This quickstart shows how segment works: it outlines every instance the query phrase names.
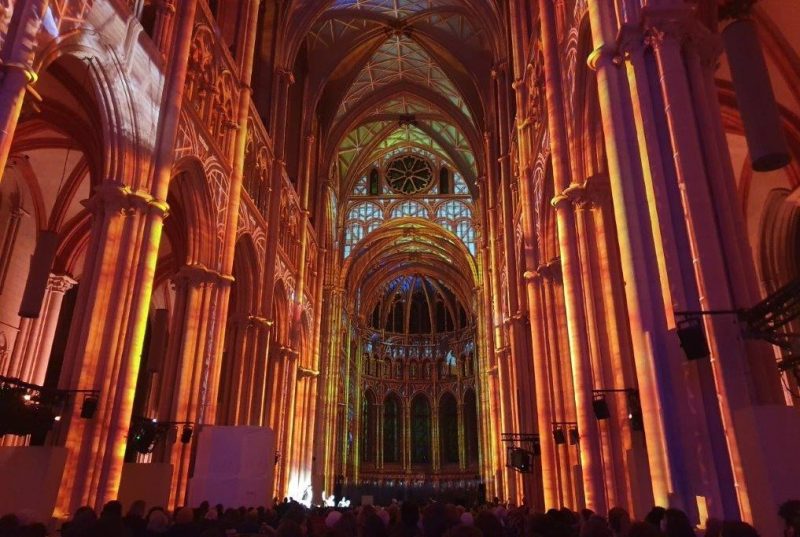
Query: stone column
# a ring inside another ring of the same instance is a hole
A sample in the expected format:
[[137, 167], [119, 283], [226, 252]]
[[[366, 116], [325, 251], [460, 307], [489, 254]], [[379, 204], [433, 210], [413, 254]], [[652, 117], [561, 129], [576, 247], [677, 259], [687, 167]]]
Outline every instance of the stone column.
[[[19, 196], [12, 195], [11, 200], [13, 207], [10, 212], [10, 218], [7, 222], [2, 242], [0, 246], [0, 293], [2, 293], [7, 275], [9, 264], [12, 257], [22, 217], [31, 214], [20, 206]], [[0, 363], [0, 371], [3, 371], [5, 364]]]
[[[593, 246], [596, 242], [596, 235], [592, 225], [594, 205], [593, 195], [583, 187], [575, 187], [568, 193], [575, 208], [578, 239], [580, 254], [580, 268], [583, 285], [587, 332], [595, 389], [623, 389], [624, 385], [615, 385], [610, 376], [608, 361], [605, 351], [605, 342], [600, 331], [605, 324], [602, 314], [600, 295], [597, 289], [596, 264]], [[616, 429], [616, 424], [610, 420], [603, 420], [596, 423], [600, 434], [603, 472], [609, 506], [627, 505], [627, 496], [625, 487], [621, 483], [621, 476], [624, 472], [624, 464], [623, 455], [619, 447], [620, 431]], [[610, 408], [616, 408], [616, 395], [606, 396]], [[607, 274], [600, 277], [611, 277]]]
[[463, 400], [458, 403], [457, 410], [458, 432], [458, 443], [459, 469], [463, 472], [466, 468], [466, 460], [465, 425], [465, 418], [464, 405]]
[[548, 365], [546, 343], [544, 334], [546, 321], [541, 276], [538, 272], [530, 271], [525, 271], [525, 277], [531, 323], [534, 379], [535, 386], [537, 431], [540, 439], [540, 453], [544, 500], [544, 508], [548, 509], [564, 503], [559, 501], [558, 470], [555, 444], [551, 432], [554, 419], [553, 410], [553, 403], [550, 395], [552, 385]]
[[[214, 351], [214, 343], [207, 334], [214, 329], [214, 319], [219, 306], [218, 297], [223, 288], [229, 286], [230, 279], [199, 265], [183, 266], [175, 276], [175, 302], [172, 313], [170, 337], [165, 364], [159, 415], [161, 421], [175, 422], [206, 423], [201, 413], [204, 391], [203, 382], [207, 377]], [[170, 502], [171, 506], [185, 505], [191, 450], [191, 444], [176, 443], [169, 447], [170, 461], [173, 465], [173, 483]]]
[[242, 378], [244, 374], [243, 365], [247, 335], [250, 323], [249, 319], [236, 315], [228, 319], [226, 331], [225, 370], [222, 374], [226, 382], [221, 387], [221, 406], [218, 410], [218, 423], [229, 425], [239, 424], [240, 408], [242, 404]]
[[287, 490], [289, 482], [289, 471], [294, 461], [292, 458], [294, 453], [292, 443], [296, 418], [295, 407], [297, 391], [299, 358], [297, 350], [290, 351], [286, 365], [286, 369], [282, 410], [282, 417], [280, 425], [280, 429], [282, 432], [281, 442], [282, 452], [284, 455], [284, 463], [281, 467], [278, 483], [279, 483], [279, 490]]
[[267, 338], [273, 322], [259, 316], [251, 316], [250, 320], [253, 325], [253, 338], [252, 351], [250, 355], [250, 361], [254, 365], [253, 374], [253, 383], [250, 407], [249, 424], [256, 426], [267, 426], [267, 417], [266, 410], [269, 403], [267, 396], [267, 388], [269, 380], [268, 371]]
[[13, 34], [13, 40], [4, 42], [0, 58], [0, 67], [2, 74], [0, 81], [0, 182], [3, 177], [25, 95], [27, 86], [36, 82], [38, 75], [33, 69], [33, 64], [39, 33], [44, 15], [47, 8], [48, 0], [18, 0], [14, 7], [9, 27], [9, 32], [6, 36]]
[[[556, 281], [559, 277], [559, 267], [556, 261], [550, 264], [543, 264], [537, 270], [537, 274], [543, 281], [543, 320], [547, 337], [547, 351], [541, 357], [549, 373], [549, 380], [546, 391], [552, 394], [552, 421], [539, 425], [545, 427], [539, 435], [552, 437], [553, 422], [569, 421], [569, 410], [565, 404], [565, 394], [571, 393], [571, 375], [563, 375], [561, 364], [569, 369], [569, 360], [562, 360], [562, 347], [559, 335], [560, 330], [556, 319], [560, 308], [555, 298], [560, 290]], [[576, 495], [573, 489], [572, 470], [568, 451], [557, 445], [553, 439], [554, 460], [556, 469], [554, 481], [557, 488], [559, 505], [565, 505], [573, 508], [577, 506]], [[569, 382], [565, 384], [565, 377]]]
[[[272, 124], [269, 130], [273, 137], [273, 145], [274, 157], [271, 168], [268, 220], [265, 262], [263, 276], [262, 310], [271, 316], [273, 310], [275, 279], [281, 225], [280, 218], [280, 205], [285, 173], [284, 151], [285, 143], [287, 105], [289, 88], [295, 82], [291, 71], [283, 69], [276, 69], [273, 108], [271, 116]], [[271, 342], [270, 334], [271, 329], [267, 335], [267, 341]]]
[[35, 318], [21, 318], [20, 329], [11, 358], [11, 365], [17, 364], [16, 369], [8, 372], [8, 376], [17, 377], [24, 381], [43, 386], [50, 357], [50, 353], [64, 295], [70, 289], [78, 283], [68, 276], [51, 274], [48, 280], [39, 316]]
[[673, 358], [666, 336], [665, 306], [662, 300], [659, 271], [654, 261], [657, 257], [653, 246], [648, 216], [637, 181], [641, 179], [641, 158], [650, 158], [659, 152], [632, 152], [630, 142], [635, 131], [629, 119], [634, 113], [626, 104], [624, 76], [615, 63], [617, 59], [616, 44], [617, 30], [613, 22], [615, 15], [599, 3], [589, 2], [589, 15], [594, 51], [588, 60], [589, 66], [597, 71], [598, 97], [602, 119], [605, 145], [627, 302], [627, 308], [641, 402], [654, 499], [656, 505], [670, 505], [678, 493], [688, 502], [693, 499], [686, 485], [688, 478], [680, 446], [680, 432], [676, 429], [680, 419], [666, 402], [674, 399]]
[[[375, 439], [375, 468], [382, 471], [384, 464], [384, 444], [383, 440], [385, 433], [384, 429], [385, 427], [384, 404], [382, 402], [376, 403], [375, 414], [376, 412]], [[369, 424], [367, 424], [367, 430], [369, 430]], [[364, 430], [362, 425], [362, 429], [358, 431]]]
[[[608, 386], [619, 388], [638, 388], [631, 350], [630, 335], [626, 328], [624, 287], [618, 263], [617, 242], [612, 218], [608, 218], [606, 213], [610, 208], [610, 198], [606, 192], [601, 193], [596, 190], [592, 196], [594, 207], [587, 215], [592, 232], [587, 235], [595, 246], [597, 291], [600, 296], [598, 308], [602, 315], [605, 328], [606, 348], [608, 355]], [[626, 495], [630, 512], [637, 512], [646, 506], [652, 505], [652, 497], [644, 499], [640, 493], [645, 487], [646, 478], [636, 478], [625, 469], [624, 454], [628, 453], [645, 461], [646, 451], [643, 447], [643, 434], [637, 433], [638, 441], [634, 442], [634, 433], [631, 429], [627, 411], [627, 403], [617, 396], [610, 399], [611, 419], [609, 427], [613, 433], [611, 437], [624, 461], [617, 464], [620, 469], [618, 481]]]
[[152, 37], [153, 41], [161, 52], [166, 56], [173, 38], [174, 16], [176, 11], [175, 0], [155, 0], [157, 5], [157, 10], [155, 24]]
[[[63, 389], [93, 389], [101, 391], [94, 420], [79, 419], [80, 407], [73, 402], [63, 415], [56, 441], [67, 446], [68, 458], [57, 500], [55, 516], [68, 517], [79, 506], [88, 504], [98, 509], [107, 501], [116, 498], [121, 475], [126, 438], [129, 428], [155, 269], [163, 224], [167, 209], [166, 201], [174, 155], [174, 143], [178, 124], [197, 0], [181, 1], [178, 34], [169, 63], [169, 71], [166, 77], [157, 137], [150, 194], [119, 186], [136, 183], [131, 177], [116, 177], [96, 187], [87, 207], [93, 216], [88, 248], [59, 385]], [[0, 106], [3, 111], [11, 107]]]
[[431, 457], [432, 466], [434, 472], [438, 472], [441, 468], [440, 438], [439, 415], [439, 405], [438, 400], [432, 400], [431, 405]]
[[80, 404], [71, 401], [56, 432], [57, 442], [66, 445], [68, 452], [67, 464], [59, 493], [56, 515], [68, 516], [80, 505], [91, 505], [98, 508], [117, 495], [138, 373], [158, 248], [166, 204], [155, 199], [107, 184], [97, 186], [87, 208], [94, 214], [85, 265], [59, 384], [60, 389], [79, 389], [100, 390], [99, 404], [93, 420], [80, 420]]
[[583, 477], [586, 507], [599, 512], [607, 512], [607, 503], [602, 472], [601, 450], [596, 421], [592, 408], [592, 393], [593, 385], [581, 278], [574, 215], [564, 191], [571, 185], [571, 172], [569, 166], [568, 144], [564, 127], [565, 120], [558, 41], [554, 6], [551, 0], [539, 0], [544, 58], [548, 120], [556, 195], [552, 201], [556, 214], [562, 271], [570, 355], [572, 366], [577, 421], [580, 438], [580, 454]]
[[403, 424], [402, 428], [403, 434], [403, 450], [402, 448], [403, 469], [406, 474], [411, 474], [411, 416], [410, 401], [402, 402], [402, 418]]

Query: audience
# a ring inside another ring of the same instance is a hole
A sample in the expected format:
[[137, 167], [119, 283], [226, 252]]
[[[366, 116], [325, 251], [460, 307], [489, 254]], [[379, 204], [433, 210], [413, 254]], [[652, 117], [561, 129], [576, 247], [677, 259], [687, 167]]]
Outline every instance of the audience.
[[[385, 508], [371, 505], [342, 509], [316, 507], [310, 510], [288, 497], [268, 508], [210, 506], [207, 501], [194, 508], [179, 507], [172, 516], [161, 507], [152, 507], [148, 512], [144, 501], [133, 502], [124, 517], [122, 504], [116, 500], [104, 505], [98, 517], [89, 506], [80, 507], [59, 530], [48, 532], [44, 525], [27, 519], [25, 514], [0, 516], [0, 537], [230, 537], [234, 536], [321, 537], [760, 537], [755, 528], [745, 522], [708, 519], [703, 530], [696, 529], [685, 512], [678, 509], [655, 507], [640, 521], [633, 521], [625, 508], [611, 508], [605, 517], [586, 509], [577, 513], [565, 508], [536, 513], [525, 501], [522, 506], [504, 505], [497, 501], [485, 505], [468, 507], [431, 501], [421, 506], [413, 501], [394, 502]], [[800, 537], [800, 500], [790, 500], [781, 505], [776, 515], [784, 521], [784, 537]]]

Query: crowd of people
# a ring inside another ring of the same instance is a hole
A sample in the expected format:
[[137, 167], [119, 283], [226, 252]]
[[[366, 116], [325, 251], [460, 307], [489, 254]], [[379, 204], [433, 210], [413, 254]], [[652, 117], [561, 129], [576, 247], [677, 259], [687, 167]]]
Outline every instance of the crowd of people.
[[[348, 509], [308, 508], [287, 499], [271, 508], [226, 508], [221, 505], [212, 506], [205, 502], [195, 509], [183, 507], [171, 514], [159, 506], [146, 510], [145, 502], [135, 501], [125, 515], [119, 501], [108, 502], [99, 514], [89, 507], [82, 507], [59, 529], [49, 534], [45, 524], [28, 521], [14, 515], [0, 517], [0, 537], [219, 537], [242, 536], [309, 537], [759, 537], [757, 530], [745, 522], [709, 519], [702, 530], [695, 529], [686, 514], [678, 509], [653, 508], [642, 521], [634, 521], [623, 508], [612, 508], [605, 517], [586, 509], [578, 513], [565, 508], [538, 513], [525, 506], [516, 507], [493, 503], [468, 509], [460, 505], [432, 502], [420, 505], [412, 501], [394, 502], [385, 508], [368, 505]], [[783, 503], [777, 514], [785, 523], [784, 537], [800, 537], [800, 499]]]

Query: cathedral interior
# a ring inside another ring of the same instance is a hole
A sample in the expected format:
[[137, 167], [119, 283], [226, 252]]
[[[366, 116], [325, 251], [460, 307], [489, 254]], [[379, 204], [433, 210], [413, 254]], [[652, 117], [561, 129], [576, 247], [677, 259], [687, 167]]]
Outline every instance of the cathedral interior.
[[233, 459], [245, 461], [231, 487], [252, 486], [261, 502], [288, 496], [311, 505], [335, 498], [463, 497], [601, 512], [620, 505], [640, 518], [654, 505], [681, 507], [695, 523], [711, 517], [749, 521], [764, 534], [778, 534], [777, 507], [800, 492], [800, 10], [794, 0], [2, 0], [0, 12], [0, 473], [15, 479], [0, 479], [0, 512], [28, 506], [56, 518], [138, 492], [144, 479], [155, 499], [170, 508], [195, 503]]

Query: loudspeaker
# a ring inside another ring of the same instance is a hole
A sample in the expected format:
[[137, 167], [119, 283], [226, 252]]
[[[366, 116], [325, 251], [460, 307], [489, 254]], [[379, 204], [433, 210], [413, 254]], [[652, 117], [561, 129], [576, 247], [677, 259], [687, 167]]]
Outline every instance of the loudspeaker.
[[605, 397], [600, 397], [593, 400], [592, 404], [595, 415], [597, 420], [607, 420], [610, 416], [609, 408]]
[[710, 353], [701, 320], [697, 318], [689, 318], [678, 323], [677, 328], [677, 334], [680, 340], [680, 345], [683, 349], [688, 360], [694, 360], [708, 358]]
[[510, 454], [511, 462], [511, 466], [516, 469], [522, 472], [529, 472], [531, 464], [530, 454], [526, 451], [522, 449], [518, 448], [512, 449]]
[[93, 418], [97, 408], [98, 404], [98, 399], [95, 395], [91, 395], [84, 398], [81, 409], [80, 418], [89, 420]]
[[556, 445], [562, 445], [566, 443], [566, 437], [563, 429], [559, 427], [553, 430], [553, 437]]

